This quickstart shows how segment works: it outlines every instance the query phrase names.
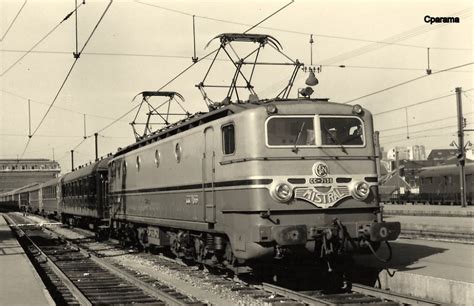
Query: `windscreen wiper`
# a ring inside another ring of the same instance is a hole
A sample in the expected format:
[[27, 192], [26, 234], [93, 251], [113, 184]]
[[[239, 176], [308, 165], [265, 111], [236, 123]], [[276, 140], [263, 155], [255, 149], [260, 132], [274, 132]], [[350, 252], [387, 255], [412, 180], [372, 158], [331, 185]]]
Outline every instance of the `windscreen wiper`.
[[300, 128], [296, 138], [294, 142], [294, 148], [292, 150], [296, 155], [298, 152], [297, 144], [300, 137], [302, 133], [303, 129], [305, 125], [305, 121], [304, 120]]
[[333, 142], [340, 146], [341, 150], [346, 154], [348, 154], [347, 150], [345, 148], [341, 142], [339, 141], [337, 137], [332, 135], [329, 130], [325, 127], [324, 128], [324, 129], [329, 136]]

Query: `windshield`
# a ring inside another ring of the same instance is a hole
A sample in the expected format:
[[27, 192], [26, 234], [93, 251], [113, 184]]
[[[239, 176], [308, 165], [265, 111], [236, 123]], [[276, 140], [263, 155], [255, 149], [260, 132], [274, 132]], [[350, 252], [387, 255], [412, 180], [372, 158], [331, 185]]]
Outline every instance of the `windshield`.
[[310, 145], [315, 145], [314, 128], [314, 117], [276, 117], [270, 119], [267, 124], [267, 137], [268, 145], [273, 146], [294, 146], [295, 144], [299, 146]]
[[363, 123], [358, 117], [348, 116], [322, 116], [275, 116], [268, 119], [266, 127], [267, 137], [267, 145], [270, 146], [300, 147], [309, 146], [341, 146], [346, 147], [357, 146], [361, 146], [365, 145]]
[[354, 145], [364, 145], [363, 136], [362, 122], [357, 118], [350, 117], [346, 118], [342, 117], [321, 117], [320, 119], [322, 138], [321, 136], [322, 145], [343, 145], [347, 146]]

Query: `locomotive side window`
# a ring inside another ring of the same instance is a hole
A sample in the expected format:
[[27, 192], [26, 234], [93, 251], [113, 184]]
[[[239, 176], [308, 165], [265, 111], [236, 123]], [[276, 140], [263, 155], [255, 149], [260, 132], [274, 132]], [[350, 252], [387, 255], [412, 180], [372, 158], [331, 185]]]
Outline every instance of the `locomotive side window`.
[[321, 135], [321, 139], [322, 145], [326, 145], [331, 146], [333, 145], [356, 146], [364, 145], [364, 139], [363, 126], [362, 122], [359, 118], [355, 117], [329, 117], [321, 116], [320, 119]]
[[180, 144], [178, 142], [175, 146], [175, 153], [174, 151], [175, 155], [176, 161], [179, 163], [181, 159], [182, 153], [182, 148]]
[[223, 149], [224, 154], [233, 154], [235, 151], [235, 131], [233, 123], [222, 127], [222, 131]]
[[161, 155], [159, 151], [157, 150], [155, 150], [155, 156], [154, 163], [155, 161], [155, 166], [158, 168], [160, 164], [160, 155]]
[[314, 121], [314, 117], [273, 117], [268, 120], [267, 125], [267, 144], [271, 146], [291, 146], [295, 145], [302, 146], [315, 146]]
[[140, 171], [141, 161], [140, 156], [137, 156], [136, 159], [136, 167], [138, 171]]

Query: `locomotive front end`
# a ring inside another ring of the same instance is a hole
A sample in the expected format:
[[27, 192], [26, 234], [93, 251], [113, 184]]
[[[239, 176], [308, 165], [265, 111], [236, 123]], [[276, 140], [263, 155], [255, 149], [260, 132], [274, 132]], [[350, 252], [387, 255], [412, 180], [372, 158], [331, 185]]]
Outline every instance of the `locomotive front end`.
[[228, 198], [222, 213], [228, 214], [232, 206], [234, 228], [241, 232], [252, 242], [242, 247], [242, 237], [237, 236], [237, 241], [232, 241], [235, 254], [248, 259], [266, 255], [282, 258], [288, 255], [317, 255], [333, 252], [349, 253], [376, 249], [382, 241], [396, 240], [400, 232], [400, 222], [384, 222], [378, 199], [378, 183], [371, 114], [359, 106], [344, 105], [317, 100], [297, 100], [271, 103], [253, 111], [244, 127], [256, 131], [260, 127], [261, 133], [252, 133], [255, 143], [248, 146], [247, 156], [240, 158], [224, 159], [223, 163], [237, 173], [251, 173], [251, 178], [267, 184], [249, 190], [248, 203], [242, 203], [242, 196], [233, 201]]

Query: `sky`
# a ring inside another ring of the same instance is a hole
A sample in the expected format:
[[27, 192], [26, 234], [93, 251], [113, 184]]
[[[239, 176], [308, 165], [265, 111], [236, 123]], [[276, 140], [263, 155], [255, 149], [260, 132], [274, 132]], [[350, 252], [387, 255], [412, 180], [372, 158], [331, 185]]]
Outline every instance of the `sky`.
[[[64, 172], [71, 168], [70, 150], [75, 149], [75, 166], [94, 160], [94, 133], [98, 131], [99, 155], [105, 155], [135, 141], [130, 123], [136, 112], [124, 115], [141, 102], [140, 98], [132, 99], [143, 90], [157, 90], [193, 63], [193, 14], [196, 28], [196, 55], [200, 59], [219, 46], [212, 38], [222, 33], [241, 33], [277, 11], [291, 1], [157, 1], [147, 0], [113, 1], [91, 37], [90, 35], [110, 1], [88, 0], [77, 9], [78, 50], [84, 48], [77, 62], [73, 57], [76, 47], [75, 15], [61, 22], [74, 8], [76, 0], [0, 0], [0, 158], [50, 158], [59, 161]], [[313, 97], [329, 98], [336, 102], [362, 105], [374, 114], [375, 129], [379, 131], [381, 144], [386, 149], [396, 146], [424, 145], [428, 151], [434, 148], [450, 148], [450, 143], [457, 140], [455, 87], [462, 87], [463, 110], [469, 129], [474, 129], [473, 36], [472, 1], [353, 1], [307, 1], [297, 0], [248, 33], [269, 34], [280, 42], [286, 55], [310, 66], [321, 68]], [[203, 59], [163, 89], [178, 92], [184, 96], [183, 106], [192, 113], [208, 109], [195, 85], [202, 81], [211, 61]], [[257, 67], [255, 78], [256, 90], [260, 98], [274, 98], [288, 81], [291, 71], [290, 66], [268, 67]], [[228, 84], [234, 71], [223, 57], [219, 57], [207, 80], [214, 84]], [[267, 46], [262, 52], [262, 61], [289, 61]], [[425, 23], [425, 16], [442, 17], [459, 17], [460, 23]], [[296, 97], [296, 88], [303, 88], [307, 73], [299, 71], [291, 97]], [[208, 90], [211, 100], [221, 101], [224, 96], [221, 90]], [[236, 53], [243, 54], [255, 46], [236, 45]], [[474, 143], [473, 132], [466, 132], [466, 140]], [[313, 62], [311, 66], [310, 34], [315, 39], [312, 46]], [[427, 75], [428, 61], [428, 47], [431, 75]], [[171, 110], [179, 111], [175, 103]], [[441, 70], [462, 66], [445, 72]]]

